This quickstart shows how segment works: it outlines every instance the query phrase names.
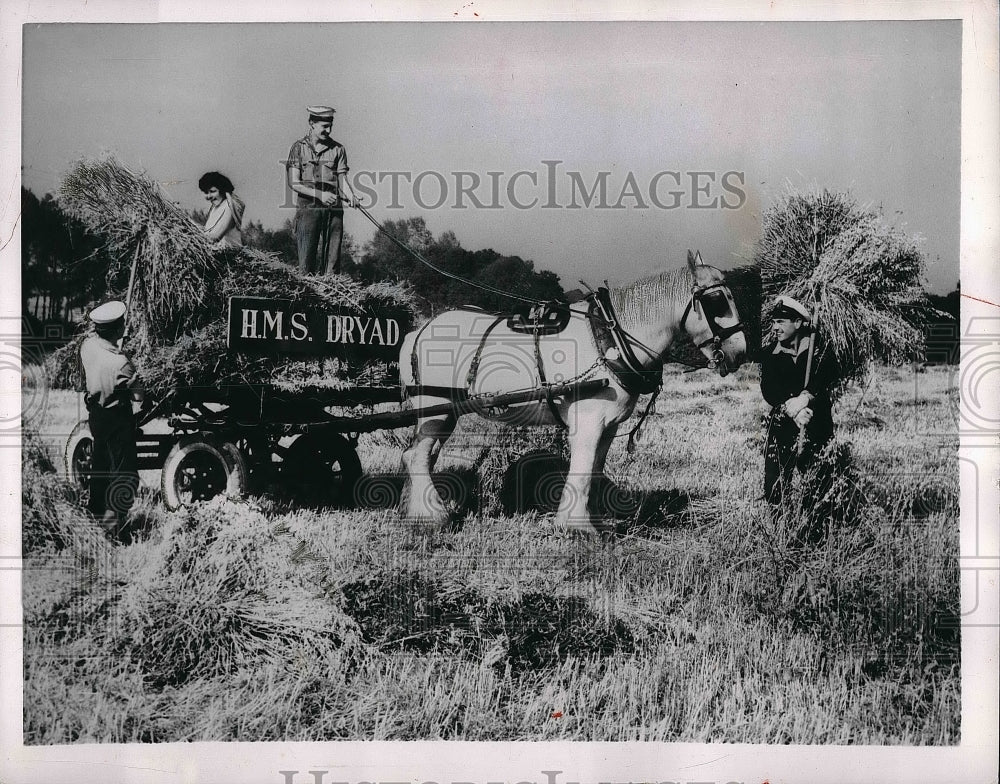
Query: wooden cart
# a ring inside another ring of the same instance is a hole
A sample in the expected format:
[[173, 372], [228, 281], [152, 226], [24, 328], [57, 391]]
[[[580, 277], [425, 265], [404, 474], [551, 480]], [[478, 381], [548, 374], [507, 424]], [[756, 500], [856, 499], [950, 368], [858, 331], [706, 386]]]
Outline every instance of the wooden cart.
[[[327, 503], [350, 504], [362, 470], [356, 447], [360, 433], [410, 426], [420, 417], [448, 413], [462, 414], [483, 412], [551, 397], [591, 393], [608, 385], [607, 379], [555, 385], [498, 395], [485, 395], [418, 409], [408, 408], [401, 404], [391, 410], [372, 412], [373, 406], [401, 401], [399, 386], [359, 387], [342, 390], [315, 388], [289, 393], [273, 387], [244, 385], [221, 390], [209, 388], [189, 389], [169, 394], [140, 419], [137, 440], [139, 470], [159, 470], [163, 502], [171, 511], [224, 494], [233, 498], [279, 485], [294, 496], [321, 491]], [[66, 471], [71, 480], [86, 488], [93, 452], [93, 439], [87, 419], [75, 426], [65, 448]], [[165, 420], [168, 432], [154, 432]]]

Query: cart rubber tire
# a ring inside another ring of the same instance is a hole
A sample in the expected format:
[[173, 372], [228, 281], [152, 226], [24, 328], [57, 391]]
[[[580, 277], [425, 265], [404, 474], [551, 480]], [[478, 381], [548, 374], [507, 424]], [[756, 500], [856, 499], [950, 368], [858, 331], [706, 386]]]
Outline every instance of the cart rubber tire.
[[67, 441], [64, 453], [65, 466], [67, 479], [82, 493], [89, 492], [89, 479], [93, 456], [93, 437], [89, 424], [89, 420], [81, 420], [74, 428]]
[[356, 486], [363, 472], [360, 460], [353, 444], [340, 435], [321, 435], [306, 433], [297, 437], [288, 448], [283, 460], [283, 472], [284, 486], [294, 494], [298, 500], [310, 502], [317, 501], [339, 505], [353, 505]]
[[245, 458], [234, 444], [198, 435], [191, 435], [183, 438], [172, 448], [165, 461], [161, 474], [161, 490], [164, 503], [169, 510], [175, 511], [190, 504], [209, 500], [221, 494], [238, 499], [248, 491], [249, 473]]

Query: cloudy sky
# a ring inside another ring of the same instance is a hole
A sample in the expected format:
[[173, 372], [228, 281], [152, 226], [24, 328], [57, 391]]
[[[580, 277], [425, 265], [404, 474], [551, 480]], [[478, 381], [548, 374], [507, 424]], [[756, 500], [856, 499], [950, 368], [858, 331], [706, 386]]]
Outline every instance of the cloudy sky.
[[[204, 204], [196, 179], [208, 169], [227, 173], [248, 205], [247, 216], [276, 229], [290, 217], [282, 163], [292, 142], [306, 132], [305, 105], [324, 102], [338, 109], [333, 135], [347, 147], [350, 164], [378, 220], [422, 216], [435, 234], [452, 229], [464, 247], [519, 255], [559, 274], [568, 288], [578, 280], [626, 282], [648, 272], [682, 265], [687, 248], [701, 248], [705, 260], [724, 267], [740, 263], [758, 236], [761, 212], [789, 189], [848, 189], [860, 203], [879, 205], [888, 221], [923, 238], [932, 290], [947, 291], [958, 281], [961, 28], [959, 21], [740, 23], [430, 23], [69, 25], [33, 25], [24, 27], [23, 182], [36, 193], [53, 192], [73, 160], [109, 152], [131, 167], [146, 169], [185, 208]], [[347, 230], [363, 243], [373, 230], [359, 213], [348, 213]]]

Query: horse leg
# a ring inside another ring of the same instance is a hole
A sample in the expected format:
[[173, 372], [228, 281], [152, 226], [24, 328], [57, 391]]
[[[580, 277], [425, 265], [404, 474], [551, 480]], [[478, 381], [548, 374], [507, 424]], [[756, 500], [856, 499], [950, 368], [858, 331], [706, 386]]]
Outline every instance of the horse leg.
[[410, 488], [403, 517], [409, 522], [431, 522], [443, 526], [448, 520], [448, 512], [432, 481], [432, 470], [437, 456], [433, 452], [435, 444], [439, 442], [443, 444], [451, 435], [458, 421], [454, 415], [447, 415], [419, 420], [416, 427], [413, 441], [403, 454], [402, 459], [408, 475]]
[[591, 490], [589, 501], [590, 507], [597, 513], [598, 507], [593, 498], [594, 485], [597, 481], [603, 483], [596, 486], [600, 488], [609, 482], [604, 472], [607, 456], [618, 430], [619, 425], [615, 423], [605, 429], [597, 445], [595, 452], [594, 464], [592, 473]]
[[603, 475], [608, 453], [618, 430], [618, 424], [616, 423], [605, 429], [598, 443], [595, 453], [594, 468], [593, 470], [595, 475]]
[[556, 526], [575, 531], [585, 531], [589, 533], [600, 533], [601, 529], [595, 522], [589, 508], [589, 500], [594, 472], [603, 441], [608, 440], [602, 452], [605, 459], [610, 445], [610, 439], [606, 439], [607, 431], [602, 417], [580, 417], [574, 430], [569, 437], [571, 456], [569, 470], [555, 519]]

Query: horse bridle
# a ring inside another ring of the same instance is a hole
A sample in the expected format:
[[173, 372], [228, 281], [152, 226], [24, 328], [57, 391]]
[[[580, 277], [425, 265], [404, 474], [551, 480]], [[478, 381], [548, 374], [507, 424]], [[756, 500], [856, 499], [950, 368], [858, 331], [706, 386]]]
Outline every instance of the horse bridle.
[[686, 306], [680, 322], [682, 328], [686, 329], [686, 322], [692, 310], [697, 311], [700, 306], [703, 311], [705, 319], [712, 333], [712, 337], [697, 344], [699, 350], [708, 346], [712, 346], [712, 357], [708, 362], [708, 367], [713, 370], [724, 360], [725, 356], [721, 348], [722, 342], [737, 332], [745, 332], [745, 324], [740, 320], [734, 325], [727, 327], [721, 327], [714, 317], [701, 301], [707, 293], [716, 290], [721, 290], [727, 298], [727, 303], [732, 301], [732, 293], [724, 283], [714, 283], [706, 286], [692, 286], [691, 297]]

